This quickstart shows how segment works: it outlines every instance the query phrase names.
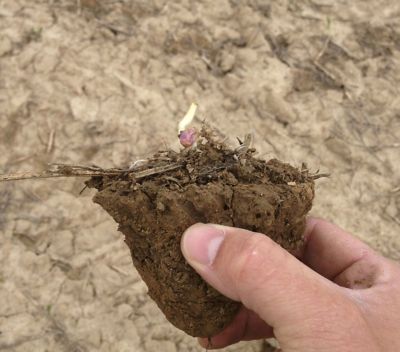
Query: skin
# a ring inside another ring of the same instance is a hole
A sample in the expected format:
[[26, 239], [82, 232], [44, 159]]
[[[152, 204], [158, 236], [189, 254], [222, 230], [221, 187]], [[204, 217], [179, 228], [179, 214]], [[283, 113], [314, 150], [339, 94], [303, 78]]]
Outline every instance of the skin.
[[289, 352], [351, 352], [400, 351], [399, 327], [400, 323], [400, 264], [381, 256], [365, 244], [338, 227], [321, 219], [308, 218], [305, 234], [306, 247], [297, 259], [264, 235], [241, 229], [208, 224], [198, 224], [189, 228], [182, 237], [182, 251], [189, 264], [210, 284], [225, 296], [242, 303], [242, 308], [234, 320], [225, 330], [213, 337], [199, 339], [200, 344], [206, 348], [217, 349], [242, 341], [273, 337], [279, 341], [282, 351]]

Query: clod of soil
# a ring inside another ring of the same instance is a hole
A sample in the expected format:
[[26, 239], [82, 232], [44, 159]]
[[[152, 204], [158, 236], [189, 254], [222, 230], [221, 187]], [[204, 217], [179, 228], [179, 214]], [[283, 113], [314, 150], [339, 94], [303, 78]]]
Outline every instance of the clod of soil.
[[179, 153], [172, 151], [160, 152], [132, 172], [114, 176], [93, 177], [86, 185], [99, 189], [93, 200], [103, 207], [119, 225], [119, 229], [125, 236], [125, 240], [130, 249], [134, 265], [148, 286], [149, 294], [173, 325], [195, 337], [209, 337], [218, 333], [230, 323], [241, 305], [223, 296], [207, 284], [186, 262], [180, 250], [181, 236], [188, 227], [196, 223], [214, 223], [244, 228], [265, 234], [289, 251], [295, 251], [302, 247], [306, 213], [311, 209], [314, 193], [314, 179], [305, 168], [300, 170], [274, 159], [267, 161], [256, 159], [253, 155], [255, 151], [244, 144], [234, 150], [219, 142], [203, 129], [197, 147], [185, 149]]

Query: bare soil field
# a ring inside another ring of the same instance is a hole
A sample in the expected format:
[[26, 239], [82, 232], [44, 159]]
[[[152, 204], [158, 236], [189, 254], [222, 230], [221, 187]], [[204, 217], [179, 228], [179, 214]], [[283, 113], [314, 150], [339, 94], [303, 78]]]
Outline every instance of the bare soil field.
[[[326, 218], [349, 230], [386, 256], [400, 261], [400, 2], [393, 0], [284, 0], [280, 1], [244, 0], [195, 1], [137, 0], [0, 0], [0, 173], [47, 169], [49, 162], [110, 167], [128, 165], [163, 148], [178, 149], [177, 126], [192, 101], [200, 104], [196, 122], [205, 120], [231, 142], [247, 133], [253, 133], [258, 156], [268, 159], [275, 157], [298, 166], [305, 162], [311, 170], [330, 173], [331, 177], [317, 181], [313, 214]], [[82, 179], [57, 179], [0, 183], [0, 351], [200, 351], [197, 341], [170, 325], [148, 296], [146, 287], [133, 267], [129, 251], [114, 221], [99, 206], [92, 203], [93, 190], [83, 190]], [[262, 351], [267, 348], [262, 341], [232, 346], [225, 351]]]

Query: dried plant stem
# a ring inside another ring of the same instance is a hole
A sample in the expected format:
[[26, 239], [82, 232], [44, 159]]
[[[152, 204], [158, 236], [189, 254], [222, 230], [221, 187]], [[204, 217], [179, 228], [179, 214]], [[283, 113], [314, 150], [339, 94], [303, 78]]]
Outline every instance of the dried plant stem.
[[121, 173], [103, 171], [95, 172], [91, 171], [87, 171], [83, 172], [83, 171], [76, 172], [76, 171], [68, 173], [61, 172], [55, 171], [46, 171], [42, 172], [28, 172], [0, 175], [0, 182], [11, 181], [31, 179], [42, 179], [46, 178], [67, 177], [87, 177], [96, 176], [115, 175]]
[[331, 176], [330, 174], [326, 173], [320, 173], [322, 174], [318, 174], [310, 175], [311, 178], [315, 180], [322, 178], [327, 178]]
[[105, 176], [117, 176], [123, 174], [130, 174], [132, 178], [139, 179], [153, 175], [171, 171], [183, 166], [180, 164], [172, 164], [155, 167], [140, 171], [135, 172], [130, 170], [111, 168], [113, 169], [104, 169], [96, 167], [89, 167], [72, 165], [56, 164], [54, 170], [46, 170], [42, 172], [29, 172], [15, 173], [0, 175], [0, 182], [21, 180], [34, 179], [56, 178], [61, 177], [82, 177]]
[[161, 166], [160, 166], [145, 170], [136, 172], [130, 172], [135, 179], [139, 179], [157, 174], [165, 173], [166, 172], [175, 170], [180, 168], [184, 165], [177, 163], [176, 164], [172, 164]]

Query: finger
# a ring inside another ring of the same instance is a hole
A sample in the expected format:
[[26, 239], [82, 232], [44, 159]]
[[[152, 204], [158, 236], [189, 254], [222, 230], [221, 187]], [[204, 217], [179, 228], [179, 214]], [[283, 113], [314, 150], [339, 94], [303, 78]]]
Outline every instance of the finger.
[[305, 240], [306, 244], [302, 258], [303, 262], [312, 269], [328, 279], [332, 280], [347, 268], [364, 257], [374, 252], [373, 250], [361, 241], [337, 226], [321, 219], [315, 218], [308, 218], [305, 233]]
[[257, 314], [244, 307], [241, 309], [231, 324], [220, 333], [212, 338], [200, 338], [199, 341], [204, 348], [211, 349], [217, 349], [226, 347], [240, 341], [247, 341], [273, 337], [273, 333], [272, 328], [265, 323]]
[[376, 285], [385, 280], [385, 263], [382, 258], [374, 254], [363, 257], [357, 261], [349, 267], [344, 270], [337, 276], [332, 280], [337, 284], [343, 287], [354, 289], [365, 289], [370, 288]]
[[241, 301], [248, 309], [258, 312], [261, 318], [270, 326], [274, 328], [287, 325], [303, 323], [307, 317], [321, 315], [321, 307], [330, 307], [334, 296], [339, 294], [335, 289], [335, 285], [311, 270], [266, 236], [241, 229], [212, 225], [197, 224], [193, 226], [186, 231], [182, 238], [182, 251], [189, 264], [193, 266], [200, 275], [220, 292], [234, 300]]

